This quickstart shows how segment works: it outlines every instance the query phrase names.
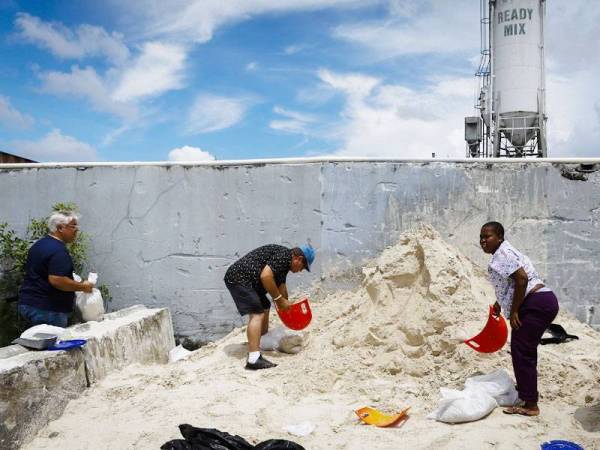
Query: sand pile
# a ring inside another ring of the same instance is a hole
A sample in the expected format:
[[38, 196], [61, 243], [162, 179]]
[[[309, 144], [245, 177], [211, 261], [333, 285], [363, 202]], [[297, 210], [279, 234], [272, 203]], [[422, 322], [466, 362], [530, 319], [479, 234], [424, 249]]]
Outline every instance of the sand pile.
[[[290, 438], [309, 448], [363, 449], [424, 448], [534, 448], [547, 439], [571, 439], [594, 449], [594, 435], [582, 429], [573, 418], [575, 408], [600, 402], [600, 334], [562, 312], [557, 319], [570, 333], [580, 335], [580, 340], [540, 349], [541, 417], [530, 419], [503, 415], [498, 408], [483, 421], [453, 427], [424, 419], [437, 404], [439, 387], [462, 388], [465, 378], [504, 367], [512, 375], [508, 346], [493, 355], [480, 355], [462, 343], [463, 339], [479, 332], [487, 317], [487, 305], [496, 301], [485, 272], [448, 244], [431, 227], [426, 226], [401, 235], [398, 244], [383, 251], [379, 257], [365, 265], [361, 287], [353, 291], [339, 291], [312, 298], [313, 322], [304, 334], [305, 349], [297, 355], [273, 354], [268, 356], [280, 365], [276, 369], [257, 372], [244, 371], [245, 330], [235, 329], [230, 335], [195, 352], [189, 360], [167, 366], [133, 367], [109, 377], [68, 406], [64, 416], [44, 429], [30, 448], [100, 448], [155, 448], [176, 436], [179, 422], [219, 428], [256, 442], [271, 438]], [[411, 405], [411, 419], [398, 429], [378, 429], [358, 424], [352, 410], [367, 404], [390, 412]], [[283, 431], [283, 426], [307, 421], [318, 426], [309, 437], [296, 438]], [[94, 424], [93, 430], [80, 424]], [[280, 325], [274, 316], [272, 325]]]

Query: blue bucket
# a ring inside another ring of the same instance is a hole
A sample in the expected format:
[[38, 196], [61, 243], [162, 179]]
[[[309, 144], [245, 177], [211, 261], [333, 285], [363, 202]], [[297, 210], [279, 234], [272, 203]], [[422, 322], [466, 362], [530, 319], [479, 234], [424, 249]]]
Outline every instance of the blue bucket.
[[541, 450], [584, 450], [584, 448], [577, 444], [573, 442], [562, 440], [552, 440], [552, 441], [541, 444]]

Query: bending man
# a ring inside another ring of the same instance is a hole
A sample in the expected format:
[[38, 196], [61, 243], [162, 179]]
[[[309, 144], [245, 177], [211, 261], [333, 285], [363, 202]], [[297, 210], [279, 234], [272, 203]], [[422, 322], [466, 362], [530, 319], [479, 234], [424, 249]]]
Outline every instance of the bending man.
[[268, 332], [270, 302], [266, 296], [267, 292], [280, 309], [285, 310], [290, 307], [286, 282], [288, 272], [298, 273], [304, 269], [310, 271], [310, 266], [314, 260], [315, 252], [311, 246], [296, 247], [291, 249], [280, 245], [271, 244], [260, 247], [250, 252], [231, 265], [226, 272], [224, 279], [226, 285], [232, 296], [240, 315], [249, 315], [249, 321], [247, 327], [248, 349], [248, 359], [245, 369], [254, 370], [270, 368], [277, 366], [260, 355], [260, 337]]

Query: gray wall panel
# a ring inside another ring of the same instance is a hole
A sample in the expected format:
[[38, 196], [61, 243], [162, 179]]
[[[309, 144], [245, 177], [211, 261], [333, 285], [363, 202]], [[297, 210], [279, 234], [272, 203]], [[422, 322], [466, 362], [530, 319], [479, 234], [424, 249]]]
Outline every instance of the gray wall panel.
[[333, 288], [342, 274], [355, 272], [362, 262], [395, 242], [401, 232], [420, 223], [431, 223], [443, 236], [483, 267], [488, 259], [478, 247], [479, 226], [492, 219], [504, 222], [509, 240], [529, 256], [559, 296], [562, 305], [577, 315], [579, 319], [600, 327], [600, 314], [591, 310], [600, 307], [599, 282], [600, 172], [590, 173], [586, 182], [561, 177], [560, 164], [549, 162], [437, 162], [320, 160], [316, 161], [191, 165], [93, 165], [77, 167], [0, 168], [0, 218], [22, 233], [30, 218], [46, 215], [52, 203], [70, 200], [80, 205], [82, 229], [92, 237], [91, 266], [112, 289], [114, 310], [142, 302], [151, 307], [170, 307], [178, 335], [198, 335], [210, 341], [242, 323], [221, 280], [230, 262], [259, 245], [276, 241], [291, 246], [310, 241], [319, 251], [313, 274], [289, 275], [291, 287], [307, 286], [316, 279], [323, 279]]

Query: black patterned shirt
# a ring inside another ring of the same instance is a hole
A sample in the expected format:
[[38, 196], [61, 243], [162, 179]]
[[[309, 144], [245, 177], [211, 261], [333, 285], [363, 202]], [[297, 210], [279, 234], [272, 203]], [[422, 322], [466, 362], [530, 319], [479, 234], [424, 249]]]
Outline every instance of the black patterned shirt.
[[232, 264], [228, 269], [224, 278], [225, 282], [231, 284], [236, 284], [254, 288], [258, 292], [264, 294], [266, 292], [260, 280], [260, 274], [267, 264], [273, 272], [276, 285], [278, 286], [286, 282], [287, 275], [291, 267], [292, 254], [292, 250], [283, 246], [274, 244], [270, 244], [259, 247], [253, 250]]

